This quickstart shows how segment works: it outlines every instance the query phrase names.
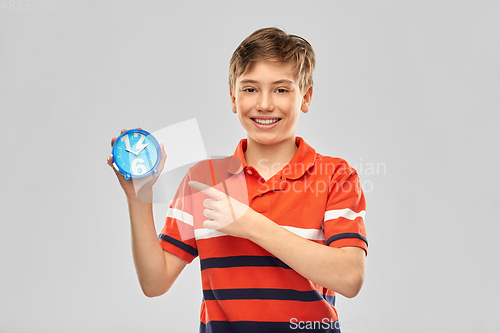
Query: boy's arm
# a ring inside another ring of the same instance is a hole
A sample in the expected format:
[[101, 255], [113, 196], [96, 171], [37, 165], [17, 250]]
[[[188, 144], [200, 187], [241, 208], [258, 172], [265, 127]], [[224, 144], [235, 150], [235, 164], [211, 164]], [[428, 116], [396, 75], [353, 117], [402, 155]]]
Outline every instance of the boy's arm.
[[271, 253], [304, 277], [319, 285], [332, 290], [350, 298], [357, 295], [363, 284], [365, 272], [365, 250], [357, 247], [345, 247], [337, 248], [313, 242], [295, 234], [283, 228], [265, 216], [255, 211], [248, 206], [207, 185], [192, 180], [189, 185], [213, 198], [204, 201], [205, 210], [204, 214], [208, 219], [203, 224], [206, 229], [218, 230], [232, 236], [249, 239]]
[[247, 218], [252, 219], [252, 228], [248, 232], [248, 239], [256, 243], [281, 260], [301, 275], [317, 284], [351, 298], [357, 295], [363, 285], [365, 273], [365, 250], [358, 247], [348, 247], [336, 248], [327, 246], [307, 240], [281, 227], [263, 215], [250, 210]]
[[138, 278], [142, 289], [145, 295], [149, 297], [154, 297], [162, 295], [168, 291], [186, 265], [186, 261], [168, 252], [163, 250], [158, 240], [154, 223], [152, 207], [151, 203], [141, 201], [135, 197], [127, 198], [131, 223], [132, 249], [134, 262]]
[[[159, 243], [155, 228], [152, 206], [152, 198], [153, 194], [152, 187], [161, 173], [165, 164], [166, 156], [163, 143], [161, 144], [162, 154], [162, 158], [158, 168], [158, 173], [152, 180], [146, 179], [142, 179], [144, 184], [138, 179], [136, 186], [141, 186], [141, 199], [137, 198], [136, 190], [132, 179], [125, 179], [113, 166], [113, 159], [111, 155], [107, 159], [107, 163], [114, 172], [123, 190], [127, 199], [130, 217], [133, 257], [136, 270], [141, 287], [145, 295], [149, 297], [159, 296], [168, 291], [184, 267], [186, 266], [187, 262], [172, 254], [164, 250]], [[111, 139], [111, 146], [113, 146], [117, 138], [116, 136]], [[121, 133], [126, 131], [124, 128]]]

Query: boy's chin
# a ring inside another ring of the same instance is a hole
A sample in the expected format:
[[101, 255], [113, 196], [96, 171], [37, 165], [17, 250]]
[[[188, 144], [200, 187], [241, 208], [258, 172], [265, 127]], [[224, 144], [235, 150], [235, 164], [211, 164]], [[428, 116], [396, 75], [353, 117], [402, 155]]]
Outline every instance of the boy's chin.
[[267, 146], [280, 145], [284, 143], [289, 141], [294, 143], [295, 145], [295, 136], [283, 138], [284, 137], [278, 137], [274, 135], [251, 135], [247, 132], [247, 140], [250, 140], [257, 144]]

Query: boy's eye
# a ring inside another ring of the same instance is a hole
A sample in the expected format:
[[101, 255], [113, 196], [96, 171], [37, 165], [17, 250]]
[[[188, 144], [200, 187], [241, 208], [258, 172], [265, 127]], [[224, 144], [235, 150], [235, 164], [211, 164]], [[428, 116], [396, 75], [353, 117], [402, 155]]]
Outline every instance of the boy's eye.
[[275, 91], [279, 93], [283, 93], [287, 92], [287, 90], [283, 88], [279, 88]]
[[253, 88], [246, 88], [244, 89], [243, 90], [243, 91], [248, 92], [255, 92], [255, 89]]

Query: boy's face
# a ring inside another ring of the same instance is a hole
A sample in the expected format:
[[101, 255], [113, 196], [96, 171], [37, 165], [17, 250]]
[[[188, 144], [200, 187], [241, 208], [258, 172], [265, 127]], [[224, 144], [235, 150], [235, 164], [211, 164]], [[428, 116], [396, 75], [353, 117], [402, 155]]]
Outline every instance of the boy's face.
[[312, 95], [312, 86], [303, 94], [298, 84], [297, 78], [291, 72], [293, 66], [290, 62], [285, 64], [278, 62], [258, 61], [250, 72], [243, 73], [236, 81], [234, 92], [230, 91], [233, 112], [237, 114], [240, 121], [247, 132], [248, 139], [264, 145], [272, 145], [288, 141], [295, 143], [295, 131], [300, 112], [308, 113]]

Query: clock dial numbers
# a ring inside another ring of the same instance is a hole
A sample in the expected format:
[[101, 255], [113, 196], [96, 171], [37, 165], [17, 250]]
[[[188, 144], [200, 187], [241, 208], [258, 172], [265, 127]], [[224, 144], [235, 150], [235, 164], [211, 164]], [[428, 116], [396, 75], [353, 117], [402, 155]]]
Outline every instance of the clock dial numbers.
[[144, 160], [140, 158], [137, 158], [133, 160], [131, 164], [132, 172], [136, 175], [140, 175], [146, 173], [148, 170], [145, 165], [138, 163], [144, 163]]
[[141, 177], [153, 172], [158, 173], [154, 171], [159, 162], [160, 154], [158, 144], [153, 136], [148, 133], [141, 133], [141, 131], [133, 132], [132, 131], [122, 136], [115, 144], [113, 149], [115, 163], [121, 173], [128, 179], [130, 176], [135, 177]]
[[141, 151], [143, 149], [148, 146], [149, 143], [144, 144], [145, 136], [143, 134], [135, 133], [134, 132], [134, 137], [136, 137], [140, 135], [140, 139], [139, 140], [136, 144], [135, 147], [136, 147], [136, 151], [137, 153]]
[[147, 137], [142, 134], [138, 133], [134, 133], [134, 140], [132, 140], [132, 146], [135, 147], [135, 155], [141, 157], [134, 157], [132, 160], [132, 155], [130, 162], [131, 170], [134, 175], [141, 175], [146, 173], [153, 168], [157, 158], [157, 153], [152, 144], [152, 150], [148, 147], [152, 142]]
[[127, 151], [131, 151], [130, 143], [128, 135], [126, 135], [122, 137], [120, 141], [123, 142], [125, 142], [126, 148]]

